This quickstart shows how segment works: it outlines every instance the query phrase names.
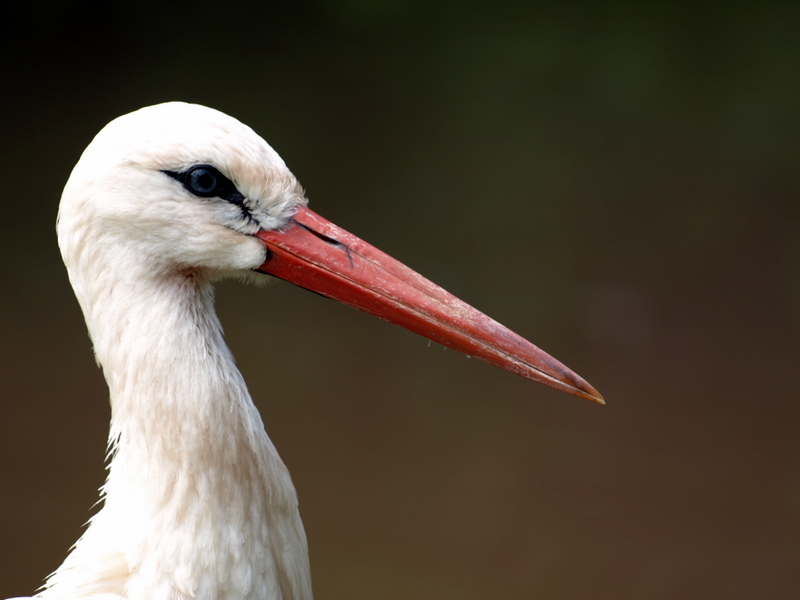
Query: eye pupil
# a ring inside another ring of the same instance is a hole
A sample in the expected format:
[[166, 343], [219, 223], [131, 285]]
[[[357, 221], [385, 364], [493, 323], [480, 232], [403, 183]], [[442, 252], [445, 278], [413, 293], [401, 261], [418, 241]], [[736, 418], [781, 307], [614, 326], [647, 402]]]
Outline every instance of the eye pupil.
[[194, 193], [201, 196], [208, 196], [213, 195], [217, 192], [219, 180], [216, 172], [210, 168], [199, 166], [193, 168], [185, 174], [185, 185]]

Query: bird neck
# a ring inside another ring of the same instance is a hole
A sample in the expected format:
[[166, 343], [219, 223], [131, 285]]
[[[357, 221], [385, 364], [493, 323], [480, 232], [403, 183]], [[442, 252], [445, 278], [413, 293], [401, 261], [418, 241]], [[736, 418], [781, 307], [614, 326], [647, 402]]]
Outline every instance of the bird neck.
[[213, 307], [213, 289], [210, 283], [193, 271], [169, 276], [157, 276], [148, 281], [138, 283], [136, 291], [121, 289], [115, 298], [111, 293], [105, 303], [111, 310], [96, 305], [90, 327], [96, 354], [109, 386], [112, 410], [110, 440], [118, 456], [134, 451], [143, 465], [150, 463], [158, 470], [193, 465], [196, 470], [219, 467], [232, 451], [253, 453], [259, 459], [264, 452], [266, 437], [260, 417], [251, 400], [245, 384], [224, 341], [221, 327]]
[[163, 598], [311, 598], [305, 537], [297, 508], [296, 495], [288, 473], [266, 433], [231, 354], [224, 343], [220, 324], [213, 309], [213, 287], [201, 274], [189, 271], [136, 279], [129, 286], [123, 278], [113, 286], [75, 286], [93, 298], [79, 297], [111, 394], [112, 416], [110, 435], [111, 459], [107, 481], [103, 488], [104, 506], [49, 585], [65, 593], [77, 575], [76, 565], [94, 564], [84, 578], [104, 594], [124, 588], [126, 598], [151, 597], [154, 589], [168, 590]]
[[[113, 319], [104, 319], [109, 313], [97, 315], [100, 319], [91, 330], [98, 361], [102, 366], [110, 391], [112, 410], [110, 441], [114, 450], [109, 483], [116, 482], [117, 470], [146, 483], [151, 499], [167, 500], [176, 493], [175, 480], [200, 477], [206, 481], [230, 478], [232, 472], [240, 474], [239, 481], [225, 481], [239, 489], [255, 484], [270, 484], [273, 465], [283, 466], [264, 430], [263, 424], [223, 338], [221, 326], [213, 309], [213, 288], [209, 282], [193, 271], [140, 282], [135, 296], [128, 291], [108, 300], [113, 306]], [[116, 467], [135, 460], [137, 475]]]

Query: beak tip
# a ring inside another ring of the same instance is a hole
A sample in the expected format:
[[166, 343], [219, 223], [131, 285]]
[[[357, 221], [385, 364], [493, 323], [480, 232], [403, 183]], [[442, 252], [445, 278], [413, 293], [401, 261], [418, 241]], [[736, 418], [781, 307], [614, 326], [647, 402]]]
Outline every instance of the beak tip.
[[596, 390], [593, 386], [586, 381], [581, 381], [582, 386], [578, 387], [576, 395], [596, 403], [599, 404], [605, 404], [606, 400], [601, 393]]
[[581, 392], [580, 396], [586, 399], [601, 405], [605, 405], [606, 402], [603, 396], [595, 389], [590, 385], [587, 384], [585, 388]]
[[[548, 376], [549, 381], [539, 379], [540, 382], [573, 395], [602, 405], [606, 404], [604, 397], [591, 384], [576, 373], [561, 363], [549, 356], [545, 355], [546, 360], [541, 361], [549, 368], [550, 373], [544, 371], [545, 376]], [[554, 373], [555, 377], [549, 374]]]

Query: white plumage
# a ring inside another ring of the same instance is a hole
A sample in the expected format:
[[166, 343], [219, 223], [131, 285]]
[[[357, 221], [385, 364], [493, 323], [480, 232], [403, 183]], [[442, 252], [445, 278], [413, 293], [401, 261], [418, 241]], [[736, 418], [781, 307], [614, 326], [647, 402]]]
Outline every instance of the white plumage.
[[[222, 113], [196, 105], [169, 103], [143, 109], [115, 120], [102, 130], [82, 155], [63, 192], [57, 230], [63, 257], [110, 391], [112, 414], [110, 430], [111, 459], [102, 508], [38, 597], [55, 600], [92, 599], [173, 600], [310, 599], [312, 595], [306, 541], [290, 476], [269, 438], [224, 340], [213, 306], [213, 282], [227, 276], [258, 277], [253, 270], [268, 271], [429, 336], [441, 342], [557, 388], [597, 401], [601, 398], [592, 387], [545, 354], [492, 321], [382, 255], [367, 256], [373, 249], [307, 210], [303, 191], [278, 155], [249, 128]], [[305, 235], [331, 257], [315, 262], [310, 276], [268, 267], [282, 259], [283, 246], [270, 244], [285, 234]], [[395, 291], [404, 285], [425, 298], [406, 301]], [[389, 285], [381, 264], [403, 281]], [[316, 280], [322, 276], [335, 279], [330, 288]]]

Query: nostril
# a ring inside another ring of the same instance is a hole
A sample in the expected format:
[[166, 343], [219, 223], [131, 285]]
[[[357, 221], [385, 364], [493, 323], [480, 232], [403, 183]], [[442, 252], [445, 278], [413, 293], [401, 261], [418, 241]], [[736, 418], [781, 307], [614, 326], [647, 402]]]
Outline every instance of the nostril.
[[351, 268], [353, 268], [354, 264], [350, 248], [341, 242], [335, 239], [318, 232], [306, 225], [297, 221], [293, 222], [301, 228], [307, 231], [319, 239], [331, 245], [344, 250], [349, 262]]
[[307, 231], [316, 237], [329, 244], [339, 247], [346, 248], [344, 244], [335, 239], [325, 235], [315, 230], [300, 222], [294, 221], [298, 226]]

